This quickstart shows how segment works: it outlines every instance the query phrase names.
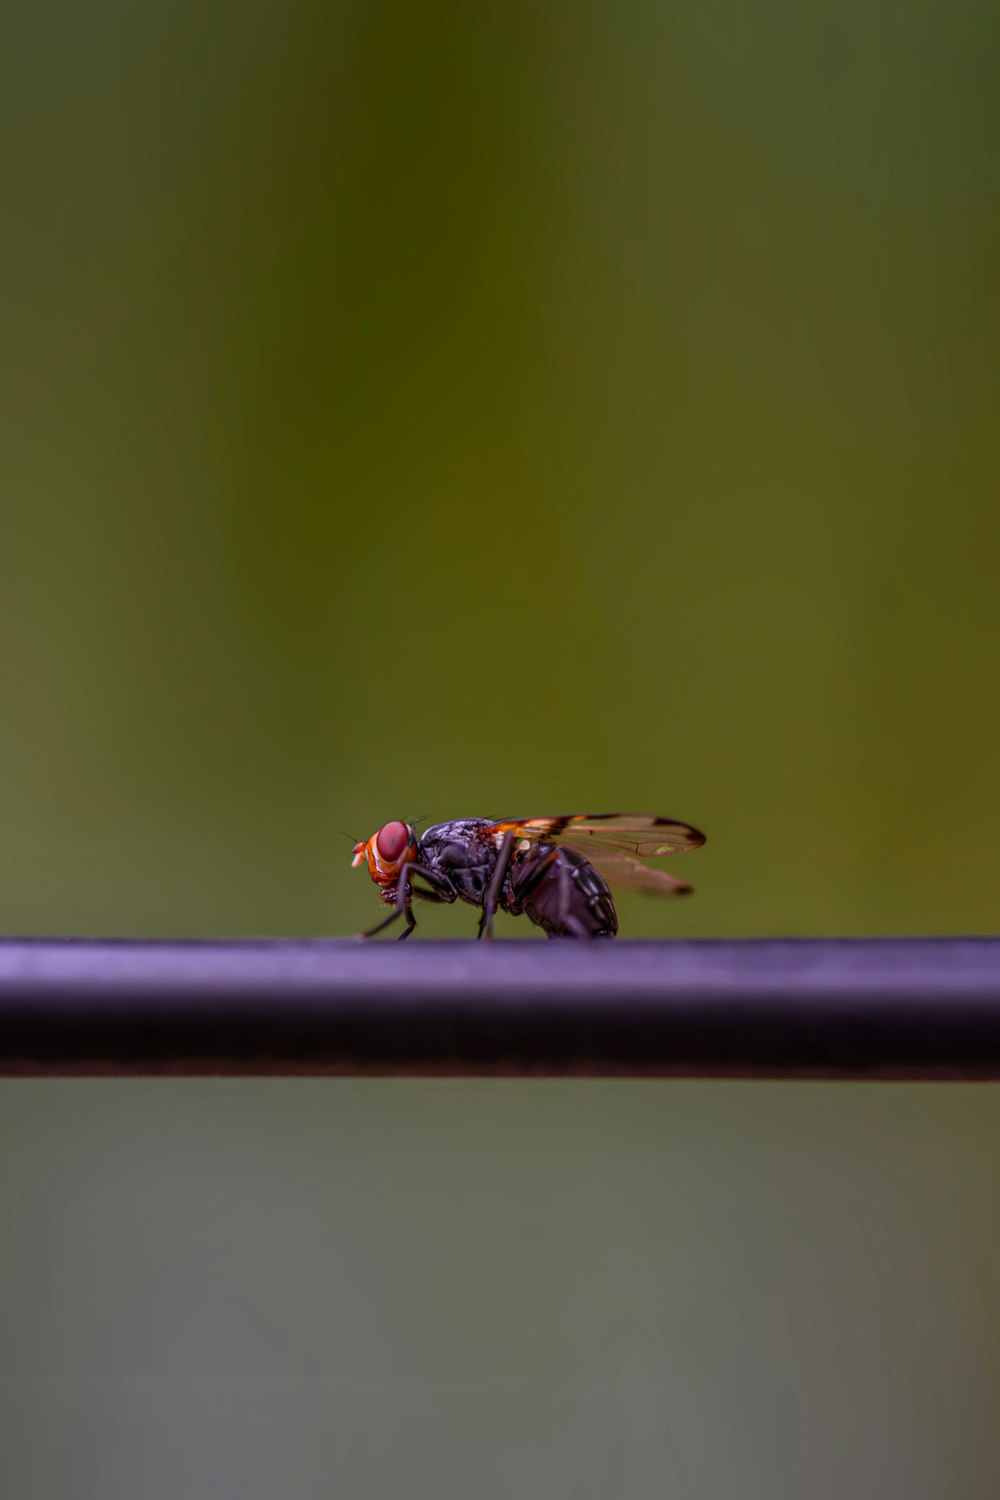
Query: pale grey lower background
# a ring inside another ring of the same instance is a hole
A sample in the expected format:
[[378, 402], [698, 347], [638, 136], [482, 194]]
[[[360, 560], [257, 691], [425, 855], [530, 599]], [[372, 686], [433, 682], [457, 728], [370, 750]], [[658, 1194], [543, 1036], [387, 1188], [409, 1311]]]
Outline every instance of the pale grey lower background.
[[0, 1363], [0, 1488], [5, 1497], [326, 1497], [331, 1496], [778, 1497], [994, 1496], [1000, 1469], [996, 1392], [1000, 1370], [1000, 1092], [991, 1087], [480, 1081], [28, 1082], [0, 1086]]

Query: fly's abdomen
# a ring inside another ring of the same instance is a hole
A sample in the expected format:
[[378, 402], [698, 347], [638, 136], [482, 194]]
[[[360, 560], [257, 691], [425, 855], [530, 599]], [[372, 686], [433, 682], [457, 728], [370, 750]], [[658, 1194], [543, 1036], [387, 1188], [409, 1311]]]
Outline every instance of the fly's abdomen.
[[553, 845], [539, 844], [515, 855], [509, 874], [509, 894], [502, 904], [513, 914], [524, 914], [550, 937], [570, 936], [612, 939], [618, 932], [617, 916], [610, 890], [599, 872], [581, 855], [572, 850]]

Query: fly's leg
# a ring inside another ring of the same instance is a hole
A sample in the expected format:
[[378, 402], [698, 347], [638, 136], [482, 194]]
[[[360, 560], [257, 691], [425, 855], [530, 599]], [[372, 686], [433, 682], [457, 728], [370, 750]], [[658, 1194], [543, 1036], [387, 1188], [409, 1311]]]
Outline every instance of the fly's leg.
[[571, 885], [568, 868], [564, 862], [559, 862], [557, 874], [559, 889], [559, 917], [564, 926], [569, 915], [569, 910], [571, 890]]
[[534, 860], [534, 867], [523, 880], [517, 884], [517, 896], [519, 904], [519, 910], [523, 911], [526, 900], [541, 882], [549, 873], [553, 865], [558, 858], [559, 851], [553, 848], [543, 859]]
[[569, 872], [563, 864], [559, 863], [559, 849], [554, 849], [536, 867], [519, 888], [518, 893], [519, 899], [523, 902], [550, 871], [553, 865], [558, 863], [559, 897], [559, 919], [565, 930], [560, 934], [548, 932], [547, 937], [570, 936], [577, 938], [589, 938], [590, 934], [584, 923], [568, 910], [572, 888]]
[[[359, 935], [362, 940], [371, 939], [398, 920], [404, 912], [395, 907], [387, 917], [370, 929]], [[409, 907], [404, 910], [409, 914], [410, 924], [402, 936], [408, 936], [412, 927], [416, 925]]]
[[399, 934], [397, 940], [401, 941], [409, 937], [416, 928], [416, 921], [410, 904], [407, 904], [405, 911], [406, 926], [403, 932]]
[[361, 935], [363, 939], [372, 938], [405, 915], [407, 925], [399, 940], [408, 938], [417, 925], [411, 907], [411, 885], [415, 875], [427, 884], [428, 890], [419, 889], [416, 893], [426, 900], [449, 904], [456, 899], [458, 894], [453, 884], [445, 875], [428, 867], [409, 862], [402, 867], [394, 907], [390, 914], [374, 927]]
[[477, 939], [493, 939], [493, 921], [499, 902], [499, 895], [511, 861], [514, 841], [513, 832], [508, 831], [504, 836], [483, 902], [483, 914], [479, 923]]
[[520, 883], [517, 889], [518, 898], [522, 902], [536, 887], [547, 874], [558, 857], [559, 850], [553, 848], [543, 860], [538, 861], [534, 868], [524, 881]]
[[398, 920], [401, 915], [405, 916], [407, 926], [404, 931], [398, 935], [397, 941], [408, 938], [417, 925], [411, 907], [408, 903], [402, 911], [394, 907], [393, 911], [373, 928], [359, 935], [361, 940], [367, 940], [373, 937]]
[[569, 910], [572, 891], [572, 883], [568, 867], [562, 862], [558, 862], [559, 897], [559, 918], [565, 930], [565, 934], [578, 938], [585, 938], [589, 935], [584, 923]]

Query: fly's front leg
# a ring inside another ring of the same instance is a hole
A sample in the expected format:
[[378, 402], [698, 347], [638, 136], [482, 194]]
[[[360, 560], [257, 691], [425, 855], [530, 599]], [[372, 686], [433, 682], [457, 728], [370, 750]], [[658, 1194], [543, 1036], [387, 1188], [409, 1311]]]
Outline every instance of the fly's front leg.
[[499, 902], [499, 895], [511, 861], [514, 842], [513, 832], [508, 831], [504, 836], [483, 902], [483, 914], [479, 923], [477, 939], [493, 939], [493, 921]]
[[[387, 917], [370, 929], [359, 935], [362, 940], [371, 939], [398, 920], [404, 913], [395, 907]], [[416, 925], [409, 907], [404, 910], [408, 916], [408, 928], [401, 936], [408, 936], [412, 927]]]
[[417, 926], [411, 907], [408, 903], [402, 911], [395, 907], [390, 914], [373, 928], [359, 935], [362, 940], [367, 940], [374, 937], [390, 925], [396, 922], [401, 915], [405, 916], [407, 926], [404, 931], [398, 935], [398, 940], [402, 940], [410, 936]]
[[418, 876], [430, 889], [415, 892], [423, 898], [434, 902], [450, 903], [457, 899], [457, 891], [447, 876], [426, 866], [409, 862], [402, 867], [397, 887], [394, 908], [390, 914], [374, 927], [360, 935], [365, 939], [372, 938], [394, 923], [403, 915], [406, 919], [406, 928], [399, 936], [399, 941], [409, 937], [417, 925], [411, 907], [411, 884], [414, 876]]
[[412, 906], [408, 904], [405, 909], [406, 926], [403, 932], [399, 934], [397, 940], [401, 941], [409, 937], [416, 928], [416, 921], [412, 910]]

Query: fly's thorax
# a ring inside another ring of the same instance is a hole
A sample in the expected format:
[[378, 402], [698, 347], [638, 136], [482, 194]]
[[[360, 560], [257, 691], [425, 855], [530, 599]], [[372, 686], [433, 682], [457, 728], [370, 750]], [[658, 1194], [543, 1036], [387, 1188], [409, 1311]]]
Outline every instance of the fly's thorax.
[[447, 876], [462, 900], [475, 904], [480, 904], [496, 862], [498, 848], [493, 837], [485, 834], [493, 826], [487, 819], [460, 819], [432, 826], [422, 835], [417, 852], [418, 862]]
[[492, 836], [483, 836], [493, 826], [487, 819], [459, 819], [429, 827], [420, 839], [418, 855], [421, 862], [435, 864], [451, 868], [474, 867], [494, 859], [497, 845]]
[[421, 838], [421, 843], [437, 844], [443, 842], [461, 841], [472, 838], [481, 838], [483, 830], [494, 828], [492, 820], [481, 818], [463, 818], [447, 821], [427, 827]]

